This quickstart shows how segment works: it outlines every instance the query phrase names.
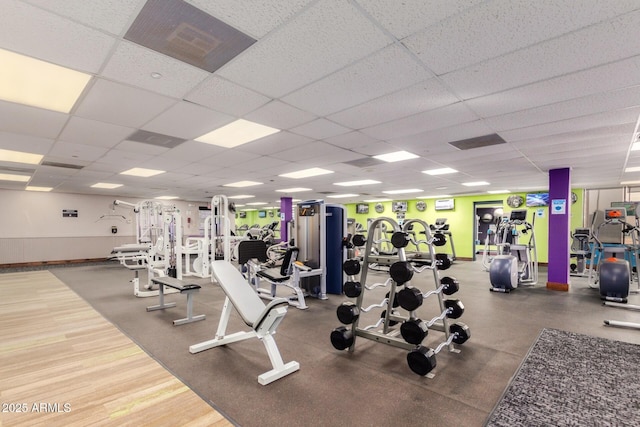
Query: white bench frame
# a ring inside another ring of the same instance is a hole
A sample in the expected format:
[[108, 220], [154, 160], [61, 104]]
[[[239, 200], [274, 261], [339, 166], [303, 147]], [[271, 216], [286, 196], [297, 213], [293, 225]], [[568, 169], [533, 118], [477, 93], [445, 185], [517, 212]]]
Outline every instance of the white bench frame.
[[176, 303], [175, 302], [165, 303], [164, 298], [164, 287], [167, 286], [176, 290], [182, 294], [186, 294], [187, 298], [187, 316], [188, 317], [172, 321], [174, 326], [190, 323], [203, 320], [206, 318], [205, 314], [193, 316], [193, 294], [199, 292], [201, 286], [194, 284], [189, 284], [181, 280], [171, 277], [155, 277], [151, 279], [153, 283], [158, 285], [159, 305], [150, 306], [146, 308], [147, 312], [152, 311], [175, 307]]
[[[217, 330], [214, 339], [195, 344], [189, 347], [189, 351], [193, 354], [220, 346], [256, 337], [262, 341], [268, 354], [273, 369], [258, 376], [258, 382], [262, 385], [266, 385], [294, 372], [299, 370], [299, 363], [295, 361], [284, 363], [273, 335], [286, 314], [288, 302], [285, 298], [273, 299], [267, 306], [260, 298], [246, 281], [241, 274], [229, 261], [212, 261], [211, 266], [212, 274], [223, 290], [226, 296]], [[241, 331], [227, 335], [226, 331], [232, 308], [235, 308], [247, 326], [251, 327], [252, 331]]]

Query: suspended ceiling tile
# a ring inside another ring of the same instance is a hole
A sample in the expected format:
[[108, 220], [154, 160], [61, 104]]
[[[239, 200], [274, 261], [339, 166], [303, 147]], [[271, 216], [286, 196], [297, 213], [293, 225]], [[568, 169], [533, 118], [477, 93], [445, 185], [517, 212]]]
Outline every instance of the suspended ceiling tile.
[[[103, 182], [109, 178], [113, 178], [114, 174], [113, 172], [94, 170], [89, 169], [86, 167], [76, 173], [75, 178], [84, 182], [86, 186], [90, 186], [97, 182]], [[119, 183], [119, 182], [111, 180], [107, 182]]]
[[161, 146], [152, 145], [134, 141], [125, 140], [114, 147], [117, 151], [125, 152], [138, 153], [151, 156], [155, 156], [168, 152], [169, 148]]
[[76, 159], [82, 161], [94, 161], [98, 159], [107, 152], [107, 148], [91, 145], [71, 143], [70, 142], [58, 141], [52, 147], [48, 154], [51, 156], [63, 157], [71, 159]]
[[627, 59], [577, 72], [486, 96], [465, 101], [468, 106], [483, 117], [489, 117], [527, 109], [590, 95], [640, 84], [640, 55]]
[[545, 2], [522, 0], [496, 0], [465, 10], [445, 21], [441, 21], [425, 30], [406, 39], [402, 42], [437, 74], [442, 74], [493, 58], [579, 29], [639, 8], [637, 2], [630, 0], [610, 3], [597, 0], [589, 0], [581, 3], [578, 8], [574, 2]]
[[292, 148], [312, 142], [312, 139], [304, 136], [283, 131], [265, 137], [255, 141], [236, 147], [240, 151], [244, 151], [261, 155], [270, 155], [278, 157], [277, 153]]
[[570, 132], [576, 129], [584, 129], [597, 128], [605, 126], [612, 126], [636, 121], [640, 112], [640, 106], [634, 108], [630, 108], [575, 118], [513, 130], [501, 132], [501, 134], [507, 141], [514, 141]]
[[[91, 171], [103, 173], [119, 174], [122, 170], [126, 170], [122, 166], [116, 163], [109, 163], [100, 161], [96, 161], [85, 167], [82, 171]], [[118, 175], [119, 178], [123, 178], [125, 175]]]
[[606, 22], [594, 25], [575, 32], [534, 45], [442, 76], [443, 81], [464, 99], [468, 99], [485, 95], [592, 67], [634, 56], [640, 51], [640, 40], [637, 36], [637, 29], [640, 24], [640, 11], [636, 11]]
[[98, 79], [76, 109], [76, 115], [81, 117], [123, 126], [134, 127], [140, 127], [176, 102], [170, 98], [140, 89], [130, 87], [106, 80]]
[[110, 148], [115, 146], [133, 132], [133, 128], [120, 126], [75, 116], [70, 118], [59, 137], [59, 140], [80, 144], [91, 145]]
[[314, 4], [293, 19], [277, 29], [234, 60], [218, 71], [219, 75], [246, 87], [266, 94], [271, 97], [278, 98], [370, 54], [392, 42], [383, 32], [359, 12], [353, 4], [339, 0], [326, 0]]
[[257, 159], [261, 156], [260, 155], [231, 149], [227, 149], [215, 155], [203, 160], [214, 166], [225, 167]]
[[27, 2], [60, 15], [73, 19], [91, 27], [107, 31], [113, 34], [118, 35], [123, 33], [128, 23], [136, 13], [144, 4], [146, 0], [102, 0], [98, 2], [88, 2], [85, 0], [69, 0], [61, 1], [39, 0], [27, 0]]
[[295, 162], [307, 163], [324, 162], [322, 163], [332, 162], [349, 161], [363, 156], [357, 154], [331, 145], [321, 141], [316, 141], [278, 153], [276, 157], [283, 160]]
[[132, 167], [140, 167], [140, 164], [151, 159], [153, 155], [140, 152], [126, 151], [112, 149], [98, 160], [102, 163], [113, 164], [119, 166], [119, 172], [126, 170]]
[[340, 125], [323, 118], [321, 118], [291, 129], [291, 132], [312, 138], [319, 139], [329, 138], [350, 132], [351, 130]]
[[[119, 43], [102, 71], [102, 76], [107, 78], [175, 98], [181, 98], [211, 74], [178, 60], [158, 53], [125, 40]], [[162, 76], [158, 78], [152, 77], [152, 73], [158, 73]]]
[[428, 0], [413, 0], [398, 2], [371, 0], [359, 0], [358, 3], [381, 25], [390, 32], [398, 39], [402, 39], [426, 27], [433, 25], [454, 15], [483, 1], [483, 0], [450, 1]]
[[212, 75], [185, 97], [185, 100], [208, 107], [226, 114], [241, 116], [254, 110], [270, 101], [270, 98], [256, 92], [214, 75]]
[[170, 158], [175, 158], [181, 160], [189, 160], [194, 162], [197, 161], [214, 156], [221, 153], [226, 150], [224, 148], [196, 141], [187, 141], [168, 151], [161, 155]]
[[4, 149], [27, 152], [37, 154], [47, 154], [53, 143], [52, 139], [37, 137], [0, 131], [0, 148]]
[[612, 138], [618, 139], [620, 136], [629, 142], [635, 127], [635, 121], [617, 125], [596, 127], [597, 128], [589, 128], [540, 137], [515, 141], [512, 144], [518, 148], [535, 146], [543, 148], [548, 145], [562, 145], [575, 146], [579, 143], [581, 147], [583, 143], [587, 144], [592, 140], [606, 141]]
[[324, 138], [324, 141], [333, 145], [343, 148], [347, 149], [351, 149], [357, 147], [361, 147], [380, 141], [370, 136], [358, 131], [353, 131], [343, 134], [334, 137]]
[[[170, 171], [173, 172], [183, 172], [186, 174], [191, 175], [194, 173], [187, 171], [179, 171], [177, 170], [186, 166], [193, 161], [185, 159], [183, 160], [179, 160], [175, 158], [170, 158], [166, 156], [157, 156], [152, 159], [148, 161], [146, 161], [142, 167], [153, 169]], [[159, 178], [164, 179], [167, 177], [157, 175]]]
[[439, 129], [427, 131], [405, 137], [388, 139], [388, 142], [406, 149], [420, 155], [428, 156], [434, 153], [460, 151], [447, 143], [454, 141], [485, 135], [492, 133], [493, 129], [486, 125], [485, 121], [480, 120], [473, 121]]
[[261, 156], [261, 157], [253, 159], [249, 161], [238, 164], [238, 169], [242, 170], [243, 172], [260, 174], [261, 170], [265, 168], [275, 168], [280, 167], [284, 165], [288, 165], [290, 163], [288, 161], [274, 157], [266, 156]]
[[444, 87], [437, 79], [429, 79], [393, 93], [364, 103], [340, 112], [327, 116], [331, 120], [351, 128], [359, 129], [398, 119], [459, 102], [458, 98]]
[[190, 3], [217, 18], [255, 37], [262, 37], [271, 31], [289, 20], [309, 4], [312, 0], [290, 0], [286, 1], [244, 2], [233, 0], [225, 0], [213, 2], [209, 0], [189, 0]]
[[444, 107], [420, 113], [412, 116], [396, 120], [376, 126], [369, 127], [361, 130], [364, 133], [373, 137], [381, 139], [399, 138], [441, 128], [473, 121], [478, 119], [477, 115], [470, 110], [461, 102]]
[[[66, 114], [28, 106], [4, 101], [0, 101], [0, 129], [10, 132], [29, 134], [40, 137], [49, 138], [55, 138], [63, 127], [69, 116]], [[37, 126], [33, 125], [37, 122]]]
[[298, 126], [311, 121], [317, 117], [316, 115], [299, 109], [278, 100], [274, 100], [247, 114], [244, 118], [251, 121], [283, 130]]
[[189, 102], [178, 102], [143, 126], [144, 130], [170, 135], [186, 139], [194, 139], [233, 121], [233, 117], [227, 115]]
[[98, 72], [114, 43], [114, 38], [85, 26], [16, 0], [5, 0], [2, 6], [3, 11], [0, 15], [0, 47], [14, 51], [76, 70], [94, 73]]
[[401, 47], [397, 45], [391, 45], [362, 60], [294, 92], [281, 99], [286, 102], [301, 109], [321, 115], [326, 115], [349, 108], [372, 99], [391, 93], [433, 76], [427, 71], [410, 55]]
[[486, 119], [487, 123], [497, 131], [501, 131], [525, 127], [567, 119], [631, 107], [638, 105], [638, 99], [640, 99], [640, 86], [636, 86], [614, 91], [592, 95], [572, 100], [503, 115]]

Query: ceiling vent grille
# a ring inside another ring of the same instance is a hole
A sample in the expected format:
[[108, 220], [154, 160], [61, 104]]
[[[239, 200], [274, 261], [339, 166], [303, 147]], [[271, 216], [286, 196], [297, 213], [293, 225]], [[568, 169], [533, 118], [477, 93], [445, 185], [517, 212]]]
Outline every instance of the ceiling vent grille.
[[179, 138], [153, 132], [142, 130], [138, 130], [129, 136], [126, 140], [143, 143], [166, 148], [173, 148], [181, 144], [187, 140], [185, 139]]
[[507, 142], [497, 134], [491, 134], [452, 142], [448, 143], [459, 150], [467, 150], [491, 146], [505, 143]]
[[372, 157], [366, 157], [358, 159], [342, 163], [344, 164], [361, 168], [365, 168], [381, 164], [386, 162], [374, 158]]
[[188, 3], [181, 0], [148, 0], [123, 38], [212, 73], [221, 67], [253, 44], [256, 40]]
[[79, 170], [84, 168], [84, 166], [75, 164], [70, 164], [58, 162], [50, 161], [44, 161], [40, 163], [42, 166], [46, 166], [62, 168]]

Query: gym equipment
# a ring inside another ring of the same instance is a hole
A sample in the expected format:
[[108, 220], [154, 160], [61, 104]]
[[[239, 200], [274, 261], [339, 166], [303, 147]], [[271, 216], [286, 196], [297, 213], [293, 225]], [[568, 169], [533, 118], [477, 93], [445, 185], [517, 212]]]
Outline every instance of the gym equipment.
[[[441, 295], [451, 295], [459, 290], [459, 282], [454, 277], [439, 277], [440, 271], [449, 267], [451, 263], [448, 254], [435, 254], [436, 242], [427, 223], [420, 220], [408, 219], [402, 228], [391, 218], [382, 217], [371, 221], [368, 236], [372, 236], [374, 231], [382, 228], [380, 223], [386, 223], [391, 235], [389, 242], [394, 246], [395, 254], [382, 255], [374, 250], [374, 239], [368, 238], [363, 252], [362, 265], [356, 260], [349, 260], [343, 267], [350, 276], [348, 281], [344, 284], [345, 295], [356, 300], [342, 303], [337, 309], [336, 313], [340, 322], [347, 326], [339, 326], [332, 331], [330, 337], [331, 344], [338, 350], [354, 351], [357, 338], [363, 338], [412, 351], [427, 337], [429, 328], [445, 333], [445, 344], [439, 347], [438, 352], [447, 344], [451, 351], [457, 351], [453, 344], [468, 340], [469, 333], [464, 340], [460, 337], [463, 331], [454, 337], [450, 333], [451, 328], [448, 323], [449, 319], [458, 318], [464, 313], [464, 305], [458, 300], [445, 300]], [[435, 290], [424, 293], [411, 286], [410, 282], [415, 274], [425, 270], [431, 270], [436, 286]], [[416, 310], [423, 305], [423, 299], [436, 294], [440, 314], [425, 322], [417, 318]], [[389, 278], [383, 283], [367, 284], [367, 275], [374, 265], [388, 267]], [[380, 287], [390, 287], [381, 302], [364, 307], [365, 294]], [[375, 308], [383, 309], [374, 324], [363, 327], [359, 325], [371, 310]], [[405, 249], [411, 243], [416, 246], [423, 244], [427, 246], [428, 252], [407, 254]], [[416, 233], [411, 233], [413, 225], [421, 225], [424, 229], [425, 240], [419, 242], [415, 241]], [[410, 312], [408, 316], [401, 314], [399, 307]], [[395, 326], [401, 323], [399, 337]], [[354, 274], [361, 274], [358, 279]]]
[[[527, 210], [512, 210], [508, 220], [502, 222], [496, 232], [496, 245], [498, 252], [489, 265], [489, 271], [491, 286], [490, 291], [507, 293], [521, 285], [536, 285], [538, 278], [538, 262], [534, 228], [535, 224], [535, 213], [531, 213], [533, 218], [531, 223], [526, 220]], [[518, 238], [528, 233], [529, 238], [526, 244], [519, 244]]]
[[570, 275], [582, 277], [587, 275], [588, 271], [586, 267], [587, 263], [591, 260], [592, 254], [590, 242], [591, 238], [591, 229], [587, 228], [576, 228], [571, 234], [572, 241], [570, 257], [576, 261], [570, 264]]
[[[640, 323], [614, 320], [604, 320], [604, 325], [614, 327], [618, 327], [632, 329], [640, 329]], [[603, 304], [608, 306], [630, 310], [636, 311], [640, 311], [640, 306], [636, 305], [632, 305], [624, 303], [620, 303], [604, 301]]]
[[339, 205], [325, 204], [323, 200], [311, 200], [298, 203], [295, 212], [295, 242], [299, 250], [299, 259], [311, 268], [301, 280], [300, 286], [310, 295], [322, 299], [327, 299], [327, 293], [341, 294], [344, 278], [342, 272], [342, 264], [345, 259], [343, 240], [346, 236], [347, 222], [345, 207]]
[[441, 285], [436, 289], [423, 294], [421, 291], [416, 288], [408, 286], [398, 292], [397, 298], [396, 298], [400, 306], [409, 311], [412, 311], [418, 308], [422, 303], [424, 299], [430, 296], [441, 292], [445, 295], [449, 296], [455, 294], [459, 289], [459, 283], [455, 278], [447, 277], [441, 278]]
[[434, 224], [430, 224], [430, 228], [432, 232], [434, 239], [434, 246], [445, 246], [448, 241], [451, 251], [450, 259], [452, 262], [456, 260], [456, 254], [453, 237], [451, 232], [447, 223], [447, 218], [437, 218]]
[[[112, 249], [112, 254], [123, 266], [134, 271], [134, 277], [131, 281], [134, 286], [134, 295], [138, 297], [150, 297], [159, 295], [159, 290], [154, 288], [152, 281], [154, 277], [172, 276], [182, 280], [182, 243], [182, 218], [179, 210], [173, 205], [166, 205], [156, 200], [144, 200], [135, 204], [115, 199], [114, 205], [120, 205], [132, 208], [136, 218], [136, 243], [119, 246]], [[139, 270], [147, 270], [147, 282], [141, 290], [139, 276]], [[177, 293], [175, 289], [167, 289], [165, 293]]]
[[173, 325], [175, 326], [202, 320], [206, 319], [206, 315], [199, 315], [193, 316], [193, 294], [199, 292], [202, 286], [195, 284], [191, 284], [175, 278], [169, 277], [155, 277], [151, 281], [159, 286], [159, 305], [150, 306], [146, 308], [147, 312], [152, 311], [175, 307], [177, 303], [165, 303], [164, 298], [164, 290], [165, 286], [177, 290], [178, 292], [187, 296], [187, 317], [182, 319], [174, 320]]
[[[298, 254], [298, 247], [288, 247], [280, 267], [265, 268], [263, 263], [268, 261], [266, 242], [259, 240], [245, 240], [238, 243], [238, 263], [245, 267], [247, 280], [254, 288], [260, 297], [273, 300], [277, 298], [277, 289], [279, 285], [289, 288], [293, 291], [293, 296], [287, 297], [289, 304], [299, 309], [308, 309], [305, 299], [305, 293], [300, 286], [300, 280], [312, 269], [297, 260]], [[262, 288], [260, 284], [263, 280], [270, 284], [270, 289]]]
[[[602, 300], [622, 303], [626, 302], [634, 275], [638, 284], [638, 274], [632, 275], [631, 268], [631, 262], [638, 260], [639, 252], [637, 214], [636, 216], [636, 225], [630, 224], [626, 221], [626, 212], [624, 208], [613, 208], [604, 210], [604, 221], [595, 228], [592, 234], [593, 248], [593, 254], [589, 269], [588, 281], [590, 288], [598, 288]], [[616, 227], [620, 232], [619, 243], [606, 244], [601, 241], [600, 236], [605, 227], [612, 228]], [[626, 245], [622, 243], [625, 235], [631, 237], [631, 245]]]
[[[211, 241], [211, 214], [204, 218], [203, 237], [187, 237], [184, 245], [182, 249], [182, 253], [184, 257], [184, 267], [183, 276], [195, 276], [203, 278], [208, 278], [211, 274], [209, 268], [210, 263]], [[191, 258], [192, 254], [196, 256], [192, 262]]]
[[407, 355], [407, 361], [410, 368], [413, 372], [421, 376], [427, 376], [436, 366], [436, 356], [444, 347], [453, 343], [461, 345], [465, 343], [470, 337], [470, 330], [467, 325], [460, 323], [455, 323], [450, 326], [448, 339], [437, 346], [436, 350], [420, 345]]
[[[263, 342], [273, 368], [258, 376], [258, 382], [262, 385], [266, 385], [300, 369], [299, 363], [294, 361], [284, 363], [273, 336], [286, 314], [288, 301], [283, 298], [273, 300], [266, 306], [246, 281], [243, 276], [229, 261], [220, 260], [211, 262], [212, 277], [220, 286], [226, 295], [218, 327], [214, 339], [191, 345], [188, 350], [193, 354], [213, 348], [256, 337]], [[226, 336], [226, 331], [232, 308], [236, 310], [246, 325], [250, 327], [252, 331], [240, 331]]]

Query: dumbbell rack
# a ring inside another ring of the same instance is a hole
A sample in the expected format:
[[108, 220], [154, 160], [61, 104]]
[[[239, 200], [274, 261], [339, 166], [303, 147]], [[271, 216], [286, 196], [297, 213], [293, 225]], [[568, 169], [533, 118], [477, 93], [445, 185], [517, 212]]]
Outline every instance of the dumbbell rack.
[[[442, 258], [437, 255], [434, 246], [434, 241], [429, 225], [424, 221], [417, 219], [406, 220], [402, 230], [395, 220], [387, 217], [379, 217], [370, 224], [369, 230], [373, 230], [382, 222], [388, 223], [394, 231], [392, 242], [398, 250], [397, 256], [381, 256], [372, 254], [373, 239], [367, 238], [360, 271], [345, 271], [349, 277], [347, 284], [358, 284], [358, 292], [344, 292], [356, 298], [355, 302], [347, 302], [338, 307], [338, 316], [341, 322], [350, 326], [342, 326], [335, 329], [330, 336], [335, 349], [354, 351], [357, 337], [363, 338], [408, 350], [412, 354], [424, 347], [410, 343], [400, 337], [398, 328], [393, 327], [400, 323], [409, 321], [415, 318], [415, 311], [410, 311], [407, 317], [399, 314], [396, 296], [399, 289], [409, 286], [414, 271], [420, 272], [427, 269], [432, 271], [436, 290], [440, 287], [439, 269], [447, 269], [450, 265], [445, 262], [443, 267]], [[405, 248], [410, 240], [408, 231], [416, 223], [424, 228], [425, 241], [412, 243], [427, 244], [428, 252], [407, 255]], [[402, 276], [402, 280], [395, 280], [391, 277], [383, 283], [366, 284], [370, 263], [391, 265], [390, 276]], [[437, 350], [445, 346], [452, 352], [459, 352], [450, 338], [450, 327], [448, 318], [444, 315], [430, 323], [429, 330], [444, 332], [446, 341]], [[378, 304], [374, 304], [367, 307], [363, 306], [365, 292], [385, 286], [391, 287], [386, 297]], [[361, 312], [368, 312], [375, 307], [384, 309], [379, 321], [375, 324], [364, 327], [359, 326]], [[447, 309], [441, 292], [430, 292], [437, 297], [441, 313], [445, 313]], [[392, 271], [395, 267], [399, 267], [400, 275]], [[410, 263], [418, 263], [422, 267], [415, 267]], [[356, 282], [356, 276], [360, 272], [360, 280]], [[432, 373], [425, 374], [431, 377]], [[353, 264], [353, 260], [348, 260]]]

